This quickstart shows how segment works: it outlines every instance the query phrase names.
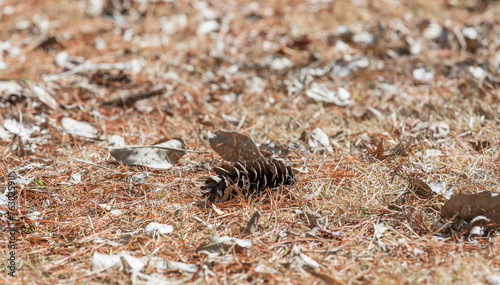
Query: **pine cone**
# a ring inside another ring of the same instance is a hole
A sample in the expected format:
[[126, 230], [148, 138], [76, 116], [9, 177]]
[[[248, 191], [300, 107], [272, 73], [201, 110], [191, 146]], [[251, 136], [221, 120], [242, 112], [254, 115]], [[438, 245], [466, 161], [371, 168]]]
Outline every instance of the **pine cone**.
[[232, 165], [223, 165], [219, 167], [215, 167], [216, 176], [211, 176], [207, 178], [201, 189], [208, 191], [201, 197], [208, 197], [208, 201], [212, 202], [217, 201], [226, 201], [239, 192], [248, 197], [261, 194], [267, 188], [275, 188], [281, 185], [289, 185], [295, 183], [294, 174], [291, 167], [286, 165], [281, 161], [274, 159], [264, 159], [262, 158], [254, 161], [239, 161]]

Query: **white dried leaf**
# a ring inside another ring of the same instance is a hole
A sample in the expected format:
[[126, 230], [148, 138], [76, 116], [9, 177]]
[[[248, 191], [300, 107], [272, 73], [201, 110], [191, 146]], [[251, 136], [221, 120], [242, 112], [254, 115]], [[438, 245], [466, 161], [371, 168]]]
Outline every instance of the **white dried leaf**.
[[446, 184], [440, 180], [436, 181], [438, 182], [434, 182], [429, 184], [428, 185], [434, 193], [439, 194], [443, 193], [446, 187]]
[[140, 260], [125, 253], [123, 253], [116, 255], [112, 255], [102, 254], [95, 252], [92, 259], [92, 271], [103, 271], [110, 268], [115, 268], [119, 270], [123, 270], [125, 268], [130, 268], [134, 272], [140, 272], [145, 265], [145, 263]]
[[442, 28], [439, 24], [433, 21], [428, 26], [424, 31], [423, 34], [424, 38], [432, 40], [438, 38], [441, 34], [443, 29]]
[[109, 212], [109, 213], [114, 216], [119, 216], [123, 214], [124, 212], [123, 210], [115, 209], [114, 209]]
[[336, 91], [331, 91], [324, 85], [320, 85], [315, 83], [306, 91], [306, 95], [314, 100], [329, 103], [333, 103], [339, 106], [345, 106], [351, 103], [349, 100], [351, 94], [347, 90], [341, 87]]
[[462, 30], [463, 35], [468, 38], [472, 40], [474, 40], [478, 38], [478, 34], [477, 30], [473, 27], [464, 27]]
[[308, 267], [316, 268], [320, 267], [319, 262], [318, 264], [315, 260], [303, 253], [298, 245], [294, 245], [290, 252], [291, 260], [291, 267], [300, 268], [301, 268], [305, 265], [310, 266]]
[[266, 85], [265, 81], [262, 78], [258, 77], [252, 77], [246, 80], [246, 89], [248, 93], [253, 94], [259, 94], [263, 92]]
[[469, 67], [469, 71], [473, 76], [475, 78], [481, 80], [483, 80], [488, 74], [484, 69], [478, 66], [479, 67], [475, 67], [471, 66]]
[[309, 145], [311, 147], [315, 147], [318, 145], [314, 142], [317, 142], [321, 144], [323, 146], [327, 148], [330, 146], [330, 140], [327, 134], [320, 128], [315, 128], [311, 133], [311, 138], [313, 139]]
[[439, 149], [431, 148], [430, 148], [425, 151], [425, 156], [423, 157], [427, 158], [438, 157], [443, 155], [443, 154]]
[[116, 147], [120, 147], [125, 146], [125, 141], [123, 137], [118, 135], [113, 135], [107, 139], [109, 146]]
[[177, 14], [169, 18], [165, 17], [161, 17], [160, 20], [160, 25], [162, 30], [167, 34], [171, 35], [178, 31], [179, 30], [185, 28], [187, 25], [187, 16], [184, 14]]
[[389, 228], [382, 224], [373, 224], [374, 228], [374, 236], [378, 239], [380, 239]]
[[352, 48], [346, 43], [342, 41], [337, 41], [334, 48], [334, 51], [340, 54], [346, 54], [353, 53], [355, 50]]
[[94, 256], [92, 258], [92, 271], [103, 271], [110, 268], [123, 268], [121, 262], [120, 255], [111, 255], [94, 252]]
[[199, 24], [197, 31], [197, 34], [200, 35], [204, 35], [215, 31], [219, 29], [220, 25], [216, 20], [208, 20], [210, 21], [205, 21]]
[[145, 230], [146, 235], [150, 236], [151, 237], [155, 235], [155, 233], [157, 233], [161, 235], [173, 233], [173, 226], [169, 225], [152, 222], [146, 226], [144, 232]]
[[40, 130], [41, 129], [37, 126], [30, 125], [26, 123], [25, 122], [22, 126], [17, 120], [11, 119], [8, 119], [4, 120], [4, 128], [10, 132], [18, 135], [22, 138], [27, 138], [33, 133]]
[[374, 36], [369, 33], [365, 31], [361, 33], [353, 36], [353, 41], [359, 43], [370, 44], [373, 40]]
[[67, 133], [93, 139], [97, 137], [98, 133], [97, 129], [96, 129], [88, 123], [84, 122], [82, 122], [69, 118], [66, 117], [61, 120], [61, 123], [64, 129]]
[[76, 184], [81, 183], [81, 174], [82, 173], [78, 172], [70, 176], [70, 179], [69, 179], [71, 183]]
[[103, 12], [104, 8], [105, 5], [103, 0], [88, 0], [85, 10], [86, 15], [90, 17], [96, 17], [100, 16]]
[[11, 140], [13, 135], [6, 130], [6, 129], [1, 126], [0, 127], [0, 140], [9, 141]]
[[284, 57], [279, 57], [272, 59], [270, 66], [271, 69], [276, 70], [283, 70], [287, 68], [289, 68], [293, 66], [293, 64], [288, 58]]
[[57, 65], [62, 67], [66, 66], [69, 60], [69, 54], [66, 52], [59, 52], [55, 57], [55, 59], [54, 59]]
[[57, 111], [60, 109], [58, 104], [56, 100], [44, 89], [38, 86], [32, 84], [31, 88], [33, 92], [34, 95], [42, 102], [52, 109], [52, 110]]
[[122, 262], [122, 263], [126, 269], [131, 271], [132, 272], [140, 272], [145, 265], [146, 264], [139, 259], [131, 256], [127, 254], [120, 254], [120, 258]]
[[107, 211], [110, 211], [111, 209], [111, 205], [107, 204], [98, 204], [100, 207]]
[[152, 146], [135, 146], [113, 147], [109, 147], [110, 154], [117, 160], [129, 165], [146, 165], [147, 167], [161, 169], [170, 169], [185, 153], [183, 143], [176, 139]]
[[265, 40], [264, 42], [263, 40], [262, 46], [263, 50], [267, 52], [271, 52], [280, 48], [279, 44], [269, 41]]
[[413, 55], [417, 55], [421, 53], [422, 49], [422, 44], [420, 40], [414, 40], [413, 38], [409, 37], [407, 37], [406, 40], [410, 48], [410, 53]]
[[157, 257], [153, 257], [148, 260], [148, 264], [153, 267], [160, 271], [168, 271], [177, 270], [192, 273], [194, 273], [198, 271], [198, 265], [172, 261], [167, 260], [163, 258]]
[[413, 71], [413, 77], [418, 80], [424, 82], [430, 82], [434, 77], [433, 73], [432, 72], [428, 72], [424, 69], [426, 68], [421, 67], [414, 70]]
[[490, 285], [500, 285], [500, 275], [487, 275], [485, 278], [487, 284]]
[[21, 85], [16, 82], [12, 80], [0, 80], [0, 95], [11, 94], [21, 94], [23, 91], [23, 89]]

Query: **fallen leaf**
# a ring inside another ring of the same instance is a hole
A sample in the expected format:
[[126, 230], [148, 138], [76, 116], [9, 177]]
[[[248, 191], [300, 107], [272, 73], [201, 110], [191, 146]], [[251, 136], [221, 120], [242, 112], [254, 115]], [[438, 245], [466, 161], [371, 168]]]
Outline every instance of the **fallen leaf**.
[[142, 261], [125, 253], [122, 253], [118, 255], [112, 255], [102, 254], [95, 252], [92, 259], [92, 271], [103, 271], [110, 268], [116, 268], [120, 270], [127, 269], [132, 271], [139, 272], [146, 265]]
[[117, 160], [129, 165], [146, 165], [147, 167], [161, 169], [169, 169], [185, 154], [183, 142], [174, 139], [166, 142], [150, 146], [136, 146], [114, 147], [109, 147], [110, 154]]
[[475, 239], [479, 237], [483, 237], [485, 234], [487, 229], [486, 225], [491, 223], [491, 220], [483, 216], [476, 216], [470, 223], [469, 241]]
[[500, 197], [499, 193], [486, 191], [476, 194], [458, 194], [454, 196], [444, 204], [441, 210], [441, 214], [443, 218], [449, 218], [457, 215], [458, 218], [465, 219], [472, 219], [478, 216], [484, 216], [492, 220], [497, 223], [500, 223]]
[[320, 264], [314, 260], [314, 259], [303, 253], [299, 246], [295, 244], [292, 248], [290, 252], [290, 268], [300, 269], [315, 268], [319, 268]]
[[384, 234], [389, 228], [382, 224], [373, 224], [374, 228], [374, 236], [378, 239], [382, 238]]
[[228, 161], [235, 162], [241, 160], [256, 160], [262, 157], [260, 152], [253, 140], [249, 137], [240, 133], [220, 130], [213, 134], [209, 133], [209, 138], [210, 146], [224, 159]]
[[57, 101], [51, 96], [49, 92], [41, 87], [36, 85], [32, 85], [31, 88], [33, 92], [34, 95], [42, 102], [55, 111], [60, 111], [59, 105]]
[[498, 274], [495, 275], [493, 274], [489, 275], [488, 274], [485, 278], [486, 282], [487, 285], [500, 285], [500, 275]]
[[434, 195], [434, 193], [430, 186], [418, 178], [416, 177], [410, 177], [409, 180], [410, 185], [409, 186], [409, 190], [416, 195], [421, 198], [427, 198], [433, 195]]
[[220, 237], [216, 236], [212, 236], [209, 242], [201, 245], [197, 249], [196, 247], [196, 252], [202, 252], [211, 253], [224, 254], [230, 247], [234, 246], [236, 251], [239, 252], [246, 248], [251, 248], [252, 244], [251, 240], [247, 239], [242, 239], [234, 238], [227, 236]]
[[60, 121], [65, 131], [70, 134], [84, 137], [93, 139], [97, 138], [98, 133], [97, 129], [96, 129], [88, 123], [84, 122], [82, 122], [69, 118], [64, 118]]
[[306, 92], [307, 96], [317, 101], [328, 103], [332, 103], [339, 106], [345, 106], [350, 104], [349, 97], [350, 99], [350, 93], [345, 89], [341, 87], [336, 91], [332, 91], [328, 89], [325, 85], [321, 85], [314, 83]]
[[433, 80], [434, 76], [435, 75], [431, 72], [426, 71], [424, 67], [413, 70], [413, 77], [418, 81], [427, 83]]
[[173, 232], [173, 226], [164, 224], [157, 223], [155, 222], [151, 222], [145, 227], [144, 231], [149, 237], [153, 237], [157, 235], [163, 235], [168, 234]]
[[198, 271], [198, 265], [194, 264], [190, 264], [181, 262], [170, 261], [163, 258], [157, 257], [153, 257], [148, 260], [148, 265], [153, 267], [157, 270], [162, 271], [166, 273], [170, 271], [182, 271], [192, 273], [194, 273]]
[[366, 148], [369, 154], [377, 159], [381, 161], [385, 159], [391, 155], [385, 155], [384, 152], [383, 142], [384, 140], [382, 139], [375, 149], [372, 148], [368, 145], [366, 145]]

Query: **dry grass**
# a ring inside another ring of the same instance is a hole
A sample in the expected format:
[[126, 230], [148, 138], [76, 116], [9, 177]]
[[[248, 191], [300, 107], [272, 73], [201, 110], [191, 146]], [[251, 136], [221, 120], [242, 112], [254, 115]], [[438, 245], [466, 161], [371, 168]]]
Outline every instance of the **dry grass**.
[[[8, 69], [0, 70], [0, 77], [19, 80], [49, 89], [62, 110], [54, 111], [32, 94], [17, 104], [1, 106], [0, 126], [8, 119], [18, 119], [40, 128], [24, 143], [29, 152], [22, 157], [18, 141], [0, 140], [0, 152], [8, 170], [15, 172], [18, 189], [16, 213], [23, 223], [17, 241], [17, 278], [7, 277], [8, 270], [3, 264], [1, 282], [49, 284], [141, 283], [145, 280], [124, 270], [91, 271], [93, 253], [114, 254], [125, 252], [137, 258], [156, 257], [200, 266], [196, 274], [174, 269], [161, 271], [147, 264], [141, 274], [171, 282], [227, 284], [257, 283], [326, 284], [469, 284], [485, 281], [486, 275], [499, 274], [500, 252], [498, 236], [468, 241], [466, 231], [439, 233], [441, 198], [397, 197], [394, 193], [408, 184], [408, 177], [416, 176], [428, 183], [440, 180], [463, 192], [500, 191], [499, 73], [495, 66], [499, 45], [498, 21], [492, 16], [500, 13], [498, 1], [482, 1], [478, 7], [465, 8], [449, 6], [445, 1], [412, 1], [394, 6], [394, 1], [257, 1], [259, 8], [251, 9], [250, 1], [213, 1], [207, 6], [216, 13], [222, 29], [207, 35], [197, 35], [198, 24], [203, 21], [202, 2], [150, 1], [143, 6], [137, 0], [121, 24], [107, 17], [85, 17], [85, 1], [6, 1], [2, 5], [0, 39], [20, 48], [19, 54], [2, 53]], [[200, 182], [222, 159], [208, 147], [207, 134], [220, 129], [236, 130], [253, 137], [257, 143], [273, 142], [290, 150], [284, 159], [298, 169], [304, 165], [308, 172], [299, 174], [297, 183], [252, 200], [235, 199], [212, 206], [200, 199]], [[152, 144], [161, 139], [182, 138], [190, 149], [207, 153], [188, 153], [169, 171], [123, 166], [110, 158], [106, 136], [121, 135], [127, 144]], [[62, 51], [91, 63], [137, 61], [140, 71], [127, 70], [133, 85], [101, 86], [92, 81], [90, 70], [48, 82], [42, 76], [62, 73], [65, 69], [53, 63], [56, 55]], [[472, 25], [481, 28], [479, 48], [466, 52], [455, 39], [446, 47], [423, 37], [426, 20], [435, 21], [453, 31]], [[140, 101], [130, 108], [100, 106], [102, 102], [133, 86], [167, 84], [167, 95]], [[194, 251], [214, 235], [252, 239], [252, 248], [238, 252], [232, 248], [221, 258]], [[426, 148], [380, 161], [369, 155], [366, 145], [375, 146], [383, 139], [386, 151], [418, 134], [427, 135]], [[353, 104], [344, 107], [312, 101], [304, 92], [314, 82], [327, 84], [333, 91], [340, 87], [349, 90]], [[366, 56], [371, 64], [344, 77], [335, 75], [301, 76], [305, 67], [327, 68], [341, 65], [346, 53], [359, 57]], [[64, 116], [94, 124], [105, 140], [93, 140], [66, 134], [59, 123]], [[344, 52], [335, 46], [341, 38], [336, 30], [339, 25], [346, 25], [356, 34], [366, 31], [379, 38], [375, 46], [347, 41], [352, 51]], [[310, 150], [300, 136], [319, 127], [330, 137], [333, 152]], [[158, 239], [148, 237], [143, 230], [151, 221], [172, 225], [175, 231]], [[343, 233], [343, 237], [310, 235], [310, 219], [315, 216], [325, 230]], [[483, 67], [498, 83], [490, 83], [471, 77], [466, 65]], [[188, 23], [169, 33], [162, 27], [162, 22], [184, 13]], [[261, 214], [257, 232], [245, 236], [241, 233], [256, 208]], [[420, 66], [434, 72], [434, 79], [421, 85], [411, 73]], [[422, 41], [422, 53], [414, 55], [397, 52], [408, 48], [405, 38]], [[268, 56], [289, 59], [293, 66], [278, 70], [271, 68]], [[443, 120], [451, 130], [440, 137], [429, 125]], [[55, 35], [60, 44], [39, 48], [39, 42], [48, 34]], [[477, 152], [470, 142], [489, 141], [492, 147]], [[294, 80], [301, 82], [305, 87], [293, 92]], [[223, 95], [237, 94], [236, 100], [228, 103]], [[71, 181], [72, 175], [80, 173], [82, 182]], [[381, 88], [381, 83], [391, 84], [396, 91]], [[306, 261], [306, 256], [318, 263], [316, 268]], [[376, 233], [376, 225], [382, 225], [386, 232]], [[306, 36], [310, 43], [301, 46], [300, 39]], [[8, 240], [8, 233], [2, 231], [2, 240]], [[104, 209], [107, 204], [118, 213]], [[303, 256], [292, 251], [299, 248]], [[430, 123], [419, 129], [417, 124]]]

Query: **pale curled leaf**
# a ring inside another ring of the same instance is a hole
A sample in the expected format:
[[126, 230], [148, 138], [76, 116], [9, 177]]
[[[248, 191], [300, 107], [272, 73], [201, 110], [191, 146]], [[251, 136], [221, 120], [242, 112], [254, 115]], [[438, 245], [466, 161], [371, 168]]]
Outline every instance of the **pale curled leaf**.
[[173, 232], [173, 226], [169, 225], [152, 222], [147, 225], [144, 230], [146, 234], [147, 235], [151, 237], [157, 234], [162, 235], [168, 234]]
[[492, 274], [485, 277], [486, 283], [488, 285], [500, 285], [500, 276], [499, 274], [493, 275], [495, 274]]
[[249, 137], [240, 133], [220, 130], [213, 134], [209, 133], [209, 138], [210, 146], [224, 159], [228, 161], [235, 162], [239, 160], [255, 160], [262, 157], [260, 152], [253, 140]]
[[9, 141], [11, 140], [13, 135], [4, 128], [1, 125], [0, 128], [0, 140]]
[[290, 253], [290, 267], [293, 268], [300, 269], [298, 268], [303, 268], [307, 266], [313, 268], [319, 268], [320, 266], [321, 265], [312, 258], [302, 252], [301, 248], [297, 245], [293, 245], [293, 246]]
[[55, 111], [59, 111], [60, 110], [58, 102], [55, 100], [49, 92], [41, 87], [36, 85], [32, 85], [31, 88], [32, 90], [34, 95], [42, 102]]
[[374, 228], [374, 236], [378, 239], [382, 238], [384, 234], [389, 228], [382, 224], [373, 224]]
[[96, 129], [88, 123], [84, 122], [82, 122], [69, 118], [64, 118], [60, 121], [65, 131], [70, 134], [84, 137], [89, 138], [93, 138], [91, 139], [97, 138], [98, 133], [97, 129]]
[[109, 147], [110, 154], [117, 160], [129, 165], [144, 165], [151, 168], [164, 169], [170, 169], [185, 153], [183, 143], [176, 139], [152, 146], [136, 146], [114, 147]]
[[198, 271], [198, 265], [194, 264], [190, 264], [181, 262], [170, 261], [160, 257], [151, 257], [148, 261], [149, 266], [153, 267], [157, 270], [161, 272], [167, 273], [169, 271], [175, 270], [187, 272], [192, 273], [194, 273]]
[[351, 103], [349, 100], [351, 94], [347, 90], [341, 87], [336, 91], [332, 91], [328, 89], [325, 85], [319, 85], [321, 84], [314, 83], [306, 92], [307, 96], [317, 101], [328, 103], [332, 103], [339, 106], [345, 106]]
[[126, 268], [132, 270], [130, 271], [139, 272], [146, 265], [142, 261], [125, 253], [117, 255], [112, 255], [102, 254], [95, 252], [92, 259], [92, 271], [103, 271], [109, 268], [116, 268], [122, 270]]

